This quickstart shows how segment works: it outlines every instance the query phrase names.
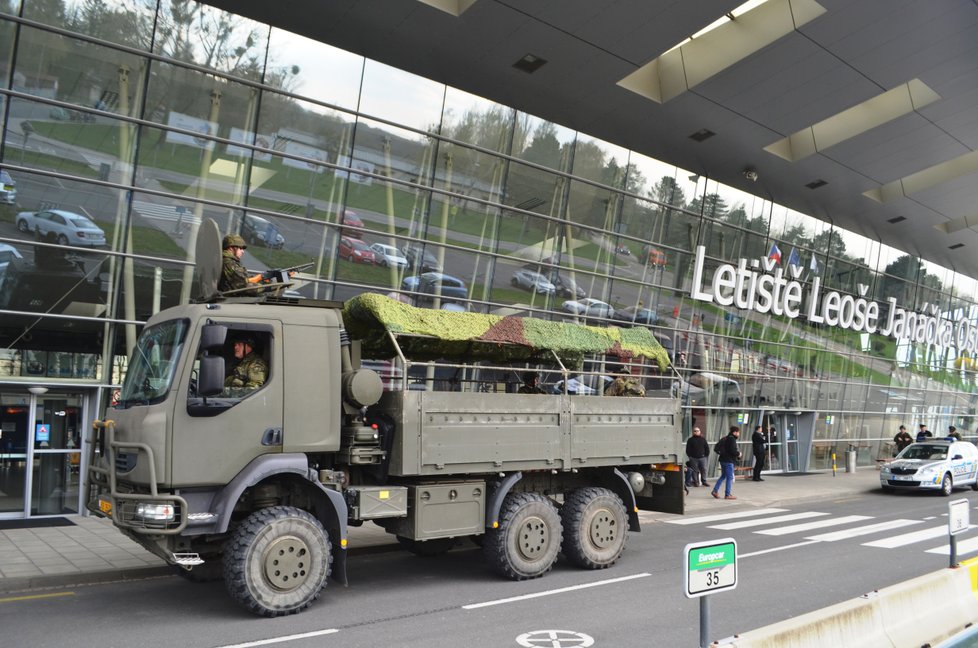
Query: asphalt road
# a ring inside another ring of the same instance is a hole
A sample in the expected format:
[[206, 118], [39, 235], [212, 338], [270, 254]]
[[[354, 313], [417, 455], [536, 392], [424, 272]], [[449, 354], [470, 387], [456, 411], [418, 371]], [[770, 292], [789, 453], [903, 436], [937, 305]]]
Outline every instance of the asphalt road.
[[[298, 616], [263, 620], [239, 610], [225, 594], [221, 583], [193, 584], [175, 577], [34, 592], [34, 598], [0, 600], [0, 625], [3, 645], [96, 647], [165, 646], [212, 647], [267, 645], [293, 648], [389, 646], [427, 648], [467, 646], [697, 646], [699, 635], [699, 601], [683, 596], [683, 547], [688, 543], [735, 537], [739, 547], [737, 589], [710, 596], [712, 640], [786, 619], [945, 567], [947, 499], [928, 494], [887, 495], [873, 489], [840, 501], [797, 503], [779, 511], [718, 503], [709, 516], [662, 516], [631, 537], [624, 558], [611, 569], [593, 572], [574, 569], [561, 562], [543, 579], [517, 583], [502, 580], [490, 573], [479, 549], [467, 543], [441, 557], [425, 559], [397, 551], [354, 556], [349, 562], [350, 587], [329, 585], [318, 602]], [[978, 530], [959, 537], [962, 557], [978, 551]], [[972, 491], [957, 491], [952, 499], [966, 497], [974, 504], [978, 498]]]

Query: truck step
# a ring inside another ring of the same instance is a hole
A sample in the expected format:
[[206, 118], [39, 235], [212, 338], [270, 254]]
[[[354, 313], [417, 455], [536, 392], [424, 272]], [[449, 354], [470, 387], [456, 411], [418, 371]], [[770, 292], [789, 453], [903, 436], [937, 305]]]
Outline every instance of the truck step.
[[198, 553], [172, 553], [174, 563], [178, 565], [189, 566], [196, 566], [204, 563], [204, 560], [200, 557]]

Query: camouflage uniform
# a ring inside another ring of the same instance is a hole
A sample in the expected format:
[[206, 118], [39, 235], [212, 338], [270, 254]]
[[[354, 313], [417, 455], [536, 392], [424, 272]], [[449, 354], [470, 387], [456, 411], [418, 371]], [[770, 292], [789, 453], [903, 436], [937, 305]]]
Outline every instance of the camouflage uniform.
[[641, 383], [634, 377], [626, 375], [616, 377], [612, 383], [607, 388], [603, 394], [607, 396], [645, 396], [645, 390]]
[[233, 367], [230, 373], [225, 380], [225, 391], [228, 395], [238, 397], [243, 396], [259, 388], [267, 381], [268, 367], [264, 359], [252, 351]]
[[[222, 253], [222, 273], [218, 286], [218, 290], [222, 292], [242, 288], [246, 288], [250, 285], [248, 281], [249, 276], [247, 271], [235, 255], [233, 251], [229, 249], [225, 249]], [[243, 295], [248, 294], [256, 294], [253, 292], [247, 293], [238, 293]]]

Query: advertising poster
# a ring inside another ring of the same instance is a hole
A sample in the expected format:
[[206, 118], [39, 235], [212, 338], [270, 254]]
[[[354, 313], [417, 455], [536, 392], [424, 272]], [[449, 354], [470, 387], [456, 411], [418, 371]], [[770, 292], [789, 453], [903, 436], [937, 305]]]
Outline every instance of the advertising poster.
[[[228, 139], [236, 142], [255, 146], [268, 149], [272, 149], [273, 137], [268, 135], [260, 134], [256, 136], [251, 132], [233, 126], [230, 131]], [[246, 157], [254, 152], [254, 161], [269, 162], [273, 156], [269, 153], [254, 150], [231, 144], [226, 145], [226, 154], [230, 156]]]
[[191, 146], [207, 150], [213, 150], [214, 142], [206, 137], [217, 135], [217, 124], [203, 119], [171, 111], [168, 116], [167, 122], [169, 126], [199, 133], [200, 137], [182, 133], [168, 131], [166, 138], [167, 143]]

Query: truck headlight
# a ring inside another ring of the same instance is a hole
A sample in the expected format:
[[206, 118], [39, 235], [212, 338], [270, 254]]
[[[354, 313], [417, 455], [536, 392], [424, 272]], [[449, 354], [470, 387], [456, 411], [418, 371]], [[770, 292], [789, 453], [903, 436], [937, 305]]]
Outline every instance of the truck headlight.
[[170, 503], [138, 503], [135, 512], [135, 517], [143, 520], [169, 522], [174, 520], [175, 516], [175, 506]]

